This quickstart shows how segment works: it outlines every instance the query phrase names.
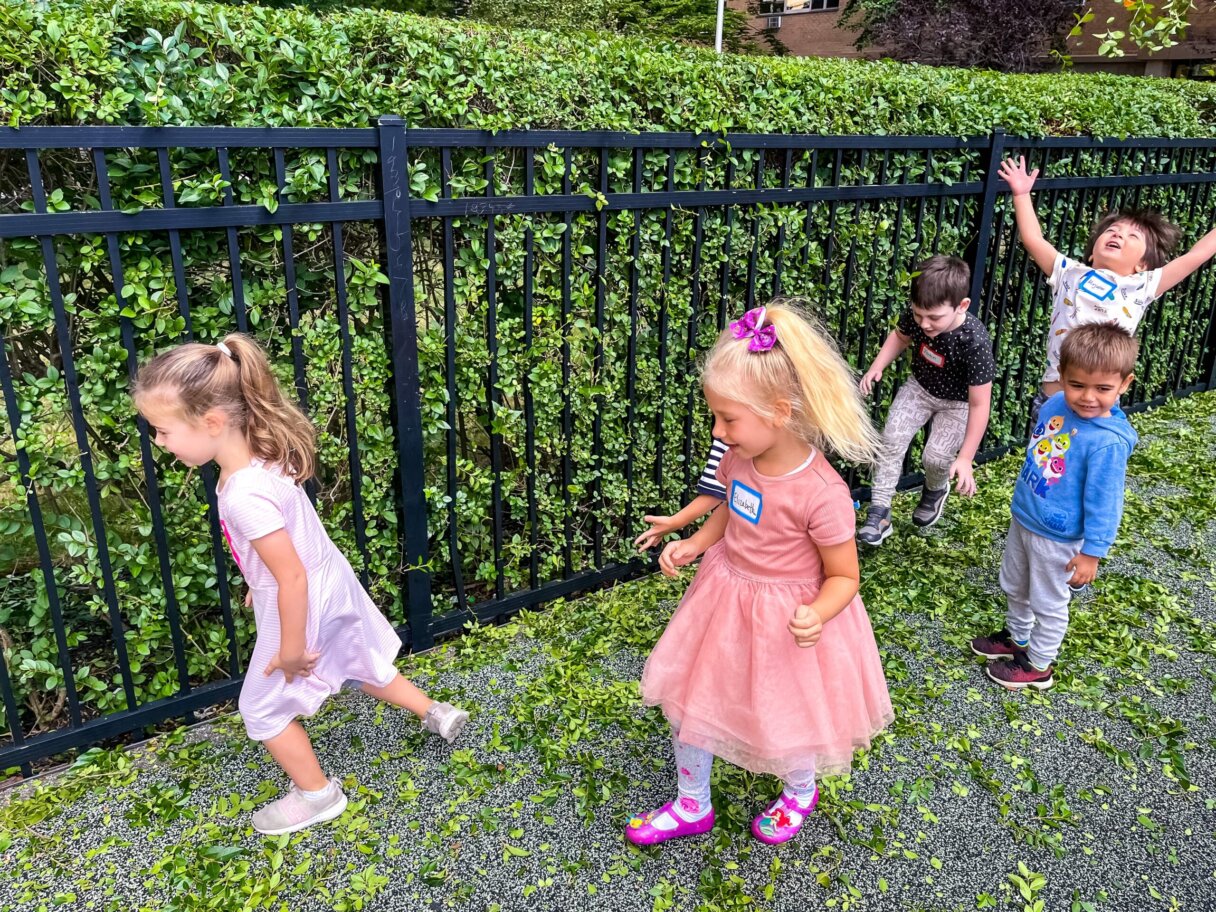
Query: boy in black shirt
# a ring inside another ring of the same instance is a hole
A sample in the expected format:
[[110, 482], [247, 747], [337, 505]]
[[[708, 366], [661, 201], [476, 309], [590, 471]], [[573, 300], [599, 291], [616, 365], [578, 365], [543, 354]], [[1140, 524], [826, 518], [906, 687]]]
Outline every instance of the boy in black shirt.
[[883, 434], [883, 450], [874, 474], [870, 506], [857, 538], [876, 547], [892, 533], [891, 502], [906, 452], [916, 432], [932, 418], [932, 426], [922, 456], [925, 481], [919, 502], [911, 515], [915, 526], [930, 527], [941, 517], [952, 478], [960, 494], [971, 497], [975, 491], [972, 462], [985, 432], [990, 414], [991, 387], [995, 372], [991, 341], [983, 324], [968, 312], [970, 269], [960, 258], [936, 255], [918, 265], [912, 284], [912, 305], [886, 340], [860, 383], [861, 392], [867, 396], [886, 368], [907, 349], [912, 348], [912, 374], [893, 400]]

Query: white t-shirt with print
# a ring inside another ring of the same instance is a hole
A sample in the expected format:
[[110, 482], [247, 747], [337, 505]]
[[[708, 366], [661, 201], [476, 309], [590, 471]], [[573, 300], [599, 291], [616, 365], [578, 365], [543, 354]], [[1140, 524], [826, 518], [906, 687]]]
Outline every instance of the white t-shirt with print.
[[1091, 323], [1114, 322], [1134, 335], [1147, 308], [1157, 296], [1162, 273], [1161, 269], [1121, 276], [1109, 270], [1094, 268], [1087, 264], [1057, 254], [1049, 284], [1054, 289], [1052, 318], [1049, 332], [1047, 365], [1043, 378], [1044, 382], [1057, 381], [1060, 350], [1065, 336], [1072, 328]]

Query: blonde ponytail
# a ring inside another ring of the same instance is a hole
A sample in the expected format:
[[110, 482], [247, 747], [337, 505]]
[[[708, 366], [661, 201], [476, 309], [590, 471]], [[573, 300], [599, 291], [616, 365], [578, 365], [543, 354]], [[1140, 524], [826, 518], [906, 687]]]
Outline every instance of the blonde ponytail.
[[776, 345], [765, 351], [750, 351], [748, 341], [736, 338], [731, 328], [724, 331], [708, 357], [703, 376], [704, 385], [727, 398], [744, 403], [763, 418], [776, 418], [774, 403], [785, 398], [791, 405], [790, 429], [807, 443], [821, 451], [830, 452], [856, 464], [872, 464], [880, 451], [880, 438], [872, 423], [851, 369], [824, 328], [790, 299], [776, 299], [766, 307], [764, 321], [776, 329]]
[[137, 406], [163, 391], [185, 420], [196, 421], [212, 409], [221, 409], [244, 434], [253, 455], [269, 464], [277, 465], [299, 485], [316, 474], [315, 428], [299, 407], [282, 393], [263, 348], [247, 336], [235, 332], [226, 336], [218, 346], [191, 342], [156, 356], [139, 371], [133, 391]]

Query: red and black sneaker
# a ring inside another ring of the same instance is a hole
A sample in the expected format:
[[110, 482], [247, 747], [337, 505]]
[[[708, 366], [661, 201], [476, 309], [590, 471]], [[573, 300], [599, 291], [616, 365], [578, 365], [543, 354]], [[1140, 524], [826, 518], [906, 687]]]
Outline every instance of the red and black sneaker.
[[1028, 688], [1043, 690], [1051, 688], [1054, 683], [1053, 675], [1054, 665], [1044, 670], [1037, 669], [1030, 661], [1025, 652], [1019, 652], [1007, 661], [998, 660], [990, 661], [986, 667], [987, 677], [1011, 690], [1018, 690]]
[[1019, 646], [1013, 640], [1010, 633], [1006, 628], [989, 635], [974, 638], [970, 644], [972, 652], [976, 655], [995, 660], [1010, 659], [1018, 653], [1025, 653], [1026, 647]]

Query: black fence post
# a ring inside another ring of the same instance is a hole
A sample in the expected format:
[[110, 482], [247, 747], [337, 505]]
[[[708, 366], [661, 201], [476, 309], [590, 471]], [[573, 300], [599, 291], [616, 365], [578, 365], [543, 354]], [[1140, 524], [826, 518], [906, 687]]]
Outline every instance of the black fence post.
[[981, 203], [979, 227], [974, 243], [974, 249], [972, 255], [972, 274], [970, 294], [972, 312], [977, 312], [986, 274], [988, 250], [990, 245], [994, 215], [994, 207], [999, 178], [997, 173], [1005, 152], [1005, 131], [998, 127], [993, 130], [990, 139], [988, 160], [984, 176], [984, 191]]
[[402, 500], [402, 528], [406, 561], [405, 584], [411, 649], [416, 652], [433, 646], [430, 570], [428, 566], [427, 517], [424, 490], [424, 465], [420, 389], [409, 192], [408, 155], [405, 125], [400, 116], [386, 115], [378, 120], [379, 154], [379, 179], [384, 215], [382, 223], [385, 272], [390, 282], [384, 288], [385, 303], [389, 313], [399, 471]]

